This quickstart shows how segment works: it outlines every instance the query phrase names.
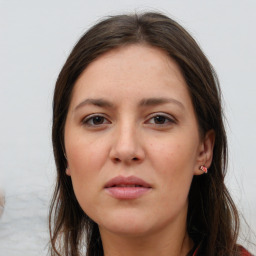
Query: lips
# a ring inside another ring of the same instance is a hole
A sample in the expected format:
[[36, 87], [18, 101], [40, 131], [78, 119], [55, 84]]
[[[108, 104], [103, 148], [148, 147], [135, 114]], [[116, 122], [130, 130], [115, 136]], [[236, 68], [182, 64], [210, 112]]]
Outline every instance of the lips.
[[135, 176], [123, 177], [125, 176], [118, 176], [114, 178], [107, 182], [104, 188], [107, 193], [113, 197], [117, 199], [135, 199], [141, 196], [150, 191], [151, 191], [152, 187], [149, 183], [146, 182], [142, 179]]
[[125, 176], [117, 176], [109, 181], [105, 186], [105, 188], [114, 187], [141, 187], [150, 188], [151, 186], [150, 184], [146, 182], [142, 179], [135, 176], [123, 177]]

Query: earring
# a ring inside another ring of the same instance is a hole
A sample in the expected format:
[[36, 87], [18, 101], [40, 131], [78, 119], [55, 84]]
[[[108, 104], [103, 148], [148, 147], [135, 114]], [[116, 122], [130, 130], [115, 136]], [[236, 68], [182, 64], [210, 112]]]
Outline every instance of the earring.
[[205, 173], [209, 172], [208, 171], [208, 169], [203, 165], [202, 165], [198, 168]]

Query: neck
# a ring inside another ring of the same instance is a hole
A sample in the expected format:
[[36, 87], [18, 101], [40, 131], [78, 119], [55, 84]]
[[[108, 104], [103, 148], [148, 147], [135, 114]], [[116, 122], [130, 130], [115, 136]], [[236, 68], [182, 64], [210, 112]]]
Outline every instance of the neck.
[[171, 229], [167, 227], [158, 231], [152, 232], [148, 235], [140, 235], [132, 236], [130, 235], [116, 234], [100, 228], [101, 237], [104, 251], [104, 256], [143, 256], [141, 255], [154, 256], [156, 255], [161, 256], [186, 256], [193, 246], [193, 242], [187, 233], [185, 224], [182, 228], [180, 225], [173, 225]]

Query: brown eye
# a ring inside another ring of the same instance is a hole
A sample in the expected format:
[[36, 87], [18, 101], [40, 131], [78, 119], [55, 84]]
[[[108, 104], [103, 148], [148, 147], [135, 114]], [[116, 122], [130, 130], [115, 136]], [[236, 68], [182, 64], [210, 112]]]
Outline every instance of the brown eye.
[[169, 120], [164, 116], [157, 116], [153, 118], [155, 119], [154, 120], [155, 124], [162, 124], [167, 123], [165, 122]]
[[156, 127], [164, 127], [162, 126], [169, 127], [167, 126], [172, 125], [177, 122], [175, 120], [171, 115], [167, 114], [163, 113], [164, 114], [157, 114], [151, 115], [151, 116], [146, 122], [147, 124], [154, 125]]
[[81, 122], [84, 124], [84, 125], [93, 127], [94, 125], [94, 127], [99, 126], [104, 124], [108, 124], [110, 123], [104, 116], [98, 115], [91, 115], [87, 117]]
[[105, 118], [101, 116], [96, 116], [92, 118], [91, 121], [93, 124], [94, 125], [99, 125], [104, 123], [104, 120]]

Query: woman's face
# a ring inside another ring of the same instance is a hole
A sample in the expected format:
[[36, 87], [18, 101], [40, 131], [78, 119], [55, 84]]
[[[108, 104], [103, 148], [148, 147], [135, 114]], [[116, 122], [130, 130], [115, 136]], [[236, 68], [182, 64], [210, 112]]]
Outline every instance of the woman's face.
[[68, 163], [67, 175], [71, 176], [75, 194], [80, 205], [86, 214], [98, 224], [101, 232], [105, 231], [128, 235], [139, 234], [147, 234], [170, 228], [178, 222], [186, 223], [188, 195], [193, 175], [202, 173], [198, 170], [200, 165], [205, 164], [206, 150], [210, 148], [206, 139], [200, 139], [198, 125], [189, 93], [183, 77], [176, 63], [165, 54], [162, 50], [144, 45], [130, 45], [106, 53], [90, 64], [84, 71], [77, 81], [74, 88], [65, 126], [65, 146]]

